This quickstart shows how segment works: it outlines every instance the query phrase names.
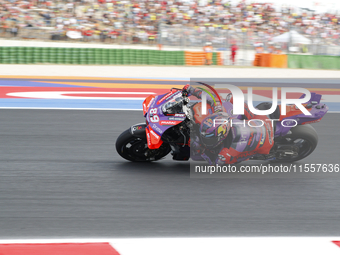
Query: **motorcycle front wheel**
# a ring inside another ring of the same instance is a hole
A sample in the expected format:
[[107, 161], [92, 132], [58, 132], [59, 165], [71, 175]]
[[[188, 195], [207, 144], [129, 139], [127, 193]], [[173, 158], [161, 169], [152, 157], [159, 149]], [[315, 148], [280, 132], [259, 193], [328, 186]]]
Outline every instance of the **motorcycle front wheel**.
[[116, 144], [116, 149], [119, 155], [125, 159], [130, 161], [139, 162], [145, 162], [156, 161], [161, 159], [167, 155], [171, 151], [170, 144], [164, 143], [157, 149], [149, 149], [147, 145], [147, 140], [144, 138], [136, 137], [131, 134], [130, 129], [128, 129], [121, 134], [117, 139]]

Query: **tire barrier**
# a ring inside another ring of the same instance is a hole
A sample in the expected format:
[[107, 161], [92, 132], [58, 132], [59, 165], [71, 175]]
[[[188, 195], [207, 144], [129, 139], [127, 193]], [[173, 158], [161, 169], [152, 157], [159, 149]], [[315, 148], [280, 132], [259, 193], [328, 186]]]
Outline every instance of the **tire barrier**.
[[280, 55], [265, 53], [255, 54], [255, 59], [253, 64], [254, 66], [271, 67], [284, 68], [289, 67], [287, 68], [314, 69], [340, 70], [340, 56], [313, 55], [300, 55], [296, 54]]
[[279, 68], [287, 68], [287, 55], [279, 54], [264, 53], [260, 53], [255, 55], [255, 59], [253, 63], [254, 66], [270, 67]]
[[183, 51], [171, 51], [149, 50], [123, 49], [90, 48], [67, 48], [45, 47], [0, 47], [0, 63], [5, 64], [32, 64], [41, 63], [60, 64], [95, 65], [186, 65], [185, 52]]
[[313, 69], [320, 69], [339, 70], [340, 68], [340, 57], [338, 56], [313, 55], [301, 55], [289, 54], [288, 57], [288, 67], [291, 68]]
[[[186, 65], [205, 65], [206, 63], [205, 54], [207, 53], [203, 52], [197, 52], [185, 51], [185, 61]], [[212, 65], [223, 65], [222, 53], [220, 52], [213, 52], [212, 61]]]

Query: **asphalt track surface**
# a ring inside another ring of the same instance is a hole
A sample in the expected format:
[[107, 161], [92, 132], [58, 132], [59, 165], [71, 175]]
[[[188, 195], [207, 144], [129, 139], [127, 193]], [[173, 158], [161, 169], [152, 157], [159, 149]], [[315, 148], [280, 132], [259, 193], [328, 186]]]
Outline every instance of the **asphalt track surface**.
[[[323, 176], [309, 175], [279, 177], [272, 175], [264, 177], [255, 177], [251, 176], [217, 179], [192, 179], [189, 175], [189, 162], [176, 162], [169, 159], [146, 164], [128, 162], [118, 156], [115, 150], [115, 141], [119, 134], [133, 124], [144, 121], [140, 111], [39, 110], [1, 109], [0, 122], [0, 238], [71, 237], [139, 237], [200, 236], [266, 236], [270, 235], [283, 236], [322, 236], [339, 235], [340, 229], [340, 175]], [[340, 119], [338, 113], [327, 114], [320, 123], [313, 124], [319, 135], [319, 144], [315, 152], [301, 163], [339, 163]]]

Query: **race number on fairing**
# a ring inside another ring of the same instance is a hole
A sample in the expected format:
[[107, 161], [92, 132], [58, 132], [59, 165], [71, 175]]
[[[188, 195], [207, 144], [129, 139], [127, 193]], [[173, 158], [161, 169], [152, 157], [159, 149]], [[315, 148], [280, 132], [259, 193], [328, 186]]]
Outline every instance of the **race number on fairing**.
[[154, 122], [159, 122], [159, 116], [157, 114], [157, 108], [152, 108], [150, 111], [150, 121], [156, 123]]

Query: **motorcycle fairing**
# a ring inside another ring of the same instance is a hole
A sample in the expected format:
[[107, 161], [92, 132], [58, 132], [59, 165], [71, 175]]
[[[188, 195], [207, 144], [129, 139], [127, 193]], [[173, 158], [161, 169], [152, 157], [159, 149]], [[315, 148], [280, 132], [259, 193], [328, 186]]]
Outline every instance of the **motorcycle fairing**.
[[[245, 151], [241, 153], [233, 148], [228, 148], [230, 149], [224, 148], [219, 155], [218, 158], [224, 162], [228, 162], [228, 164], [231, 164], [243, 161], [245, 161], [257, 154], [258, 153], [254, 150], [255, 151]], [[228, 150], [228, 152], [227, 153], [223, 153], [223, 150]], [[221, 155], [224, 154], [225, 154], [225, 156]]]
[[173, 90], [168, 93], [156, 96], [152, 96], [153, 100], [149, 102], [147, 109], [144, 115], [147, 121], [147, 126], [146, 130], [148, 146], [149, 149], [157, 149], [161, 146], [163, 142], [161, 139], [162, 134], [168, 129], [174, 126], [179, 124], [186, 119], [186, 115], [184, 113], [180, 113], [165, 115], [162, 110], [162, 106], [168, 102], [178, 97], [180, 97], [182, 92], [177, 90]]
[[157, 134], [156, 133], [153, 129], [148, 126], [145, 130], [146, 132], [148, 148], [151, 149], [157, 149], [162, 145], [163, 141], [161, 140], [161, 136]]
[[[322, 96], [313, 92], [311, 94], [311, 98], [308, 102], [302, 105], [312, 114], [310, 115], [306, 115], [302, 113], [300, 109], [296, 109], [295, 105], [287, 105], [287, 115], [284, 116], [280, 115], [280, 122], [276, 122], [276, 128], [275, 137], [279, 136], [283, 136], [287, 134], [292, 127], [285, 127], [281, 122], [288, 119], [292, 119], [296, 121], [298, 125], [302, 125], [319, 122], [329, 110], [328, 106], [320, 102]], [[294, 124], [292, 123], [284, 122], [285, 126]], [[304, 98], [303, 94], [300, 98]], [[279, 106], [279, 107], [281, 111], [281, 106]]]
[[145, 116], [148, 111], [150, 106], [154, 100], [155, 96], [153, 95], [148, 96], [144, 101], [143, 104], [143, 116]]
[[171, 91], [167, 93], [160, 96], [158, 96], [157, 101], [157, 105], [159, 105], [163, 104], [173, 97], [173, 95], [177, 94], [181, 94], [181, 91], [177, 90], [171, 90]]

